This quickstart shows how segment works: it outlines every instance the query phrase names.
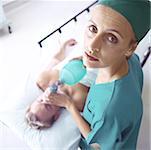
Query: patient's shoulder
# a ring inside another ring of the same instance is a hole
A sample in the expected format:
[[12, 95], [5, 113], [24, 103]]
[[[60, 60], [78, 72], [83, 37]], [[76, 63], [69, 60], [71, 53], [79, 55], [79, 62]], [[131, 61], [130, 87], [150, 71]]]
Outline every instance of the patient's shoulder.
[[87, 96], [89, 89], [90, 88], [82, 84], [79, 83], [71, 87], [72, 96], [71, 94], [71, 96], [75, 104], [79, 110], [80, 111], [82, 111], [84, 107], [84, 106]]
[[45, 70], [41, 72], [38, 77], [36, 82], [39, 88], [40, 87], [44, 92], [45, 90], [48, 86], [52, 84], [57, 80], [59, 79], [59, 71], [57, 70]]

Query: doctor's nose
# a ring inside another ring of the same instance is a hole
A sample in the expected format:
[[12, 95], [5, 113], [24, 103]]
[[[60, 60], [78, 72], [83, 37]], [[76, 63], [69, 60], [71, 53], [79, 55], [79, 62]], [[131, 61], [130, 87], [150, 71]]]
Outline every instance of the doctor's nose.
[[88, 45], [88, 49], [89, 53], [93, 55], [94, 54], [96, 54], [100, 52], [101, 46], [101, 41], [99, 37], [94, 37], [90, 42], [89, 47]]
[[93, 55], [97, 55], [97, 52], [98, 54], [100, 50], [97, 48], [88, 48], [88, 50], [89, 54]]

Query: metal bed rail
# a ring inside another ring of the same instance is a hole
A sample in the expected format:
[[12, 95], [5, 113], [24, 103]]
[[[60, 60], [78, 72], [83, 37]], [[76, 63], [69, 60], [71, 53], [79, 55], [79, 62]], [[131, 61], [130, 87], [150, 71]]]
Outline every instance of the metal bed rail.
[[98, 1], [98, 0], [94, 2], [80, 12], [66, 22], [55, 30], [53, 31], [45, 37], [38, 42], [39, 45], [42, 49], [42, 42], [55, 33], [58, 32], [61, 34], [62, 33], [61, 29], [66, 25], [72, 21], [78, 22], [77, 21], [77, 17], [83, 13], [83, 12], [87, 11], [89, 14], [90, 10], [90, 6], [91, 7], [97, 3]]
[[150, 45], [144, 54], [144, 57], [141, 63], [141, 67], [143, 67], [145, 64], [151, 53], [151, 47]]

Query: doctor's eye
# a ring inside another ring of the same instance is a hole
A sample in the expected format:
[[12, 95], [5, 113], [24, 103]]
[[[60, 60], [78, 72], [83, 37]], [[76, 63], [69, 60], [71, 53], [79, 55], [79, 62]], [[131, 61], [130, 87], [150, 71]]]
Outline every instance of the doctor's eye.
[[97, 33], [98, 30], [96, 26], [92, 25], [89, 25], [88, 28], [91, 33]]
[[110, 33], [108, 34], [107, 34], [106, 38], [108, 42], [112, 43], [113, 44], [119, 43], [118, 42], [118, 38], [114, 35]]

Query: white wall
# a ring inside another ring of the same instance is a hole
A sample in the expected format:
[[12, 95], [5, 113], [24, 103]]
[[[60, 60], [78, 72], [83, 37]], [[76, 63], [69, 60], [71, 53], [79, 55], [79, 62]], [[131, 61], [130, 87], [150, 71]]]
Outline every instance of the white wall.
[[[138, 150], [150, 150], [151, 148], [150, 142], [151, 140], [151, 56], [150, 56], [143, 68], [144, 76], [144, 80], [143, 97], [143, 102], [144, 112], [142, 121], [141, 128], [138, 141]], [[137, 49], [137, 52], [140, 56], [142, 61], [142, 57], [144, 53], [148, 48], [150, 45], [151, 47], [151, 29], [143, 40], [142, 40]]]

